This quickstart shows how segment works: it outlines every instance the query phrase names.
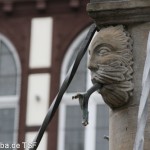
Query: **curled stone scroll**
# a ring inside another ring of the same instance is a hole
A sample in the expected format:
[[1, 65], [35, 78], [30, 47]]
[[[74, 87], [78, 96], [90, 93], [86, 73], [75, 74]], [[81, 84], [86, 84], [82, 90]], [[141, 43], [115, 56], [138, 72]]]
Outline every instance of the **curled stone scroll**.
[[91, 47], [89, 51], [90, 55], [90, 59], [89, 61], [88, 68], [90, 69], [91, 73], [92, 82], [95, 83], [99, 83], [103, 85], [103, 87], [97, 91], [102, 95], [102, 96], [105, 102], [112, 108], [117, 108], [122, 106], [128, 103], [132, 94], [133, 88], [132, 76], [133, 72], [133, 67], [132, 69], [133, 63], [132, 48], [133, 42], [129, 34], [124, 28], [121, 24], [117, 26], [111, 26], [104, 28], [101, 29], [94, 38], [91, 44]]

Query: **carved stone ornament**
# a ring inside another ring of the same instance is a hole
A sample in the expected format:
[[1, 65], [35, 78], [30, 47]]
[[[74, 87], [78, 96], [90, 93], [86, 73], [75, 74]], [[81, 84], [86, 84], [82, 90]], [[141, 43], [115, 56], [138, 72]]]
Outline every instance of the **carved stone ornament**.
[[108, 26], [110, 27], [103, 28], [97, 33], [92, 42], [91, 45], [89, 52], [90, 54], [90, 58], [89, 62], [88, 67], [91, 71], [91, 76], [93, 84], [94, 83], [99, 83], [103, 85], [103, 87], [97, 91], [102, 95], [102, 96], [105, 102], [112, 108], [117, 108], [122, 106], [128, 103], [131, 95], [132, 95], [133, 88], [132, 77], [133, 71], [132, 64], [133, 66], [132, 46], [133, 42], [129, 34], [124, 28], [121, 24], [117, 26]]

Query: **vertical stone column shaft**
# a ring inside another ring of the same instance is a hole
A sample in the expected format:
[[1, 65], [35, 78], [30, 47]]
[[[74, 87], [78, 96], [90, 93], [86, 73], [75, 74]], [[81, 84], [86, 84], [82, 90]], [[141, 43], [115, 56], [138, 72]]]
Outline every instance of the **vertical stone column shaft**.
[[[87, 5], [87, 10], [89, 14], [100, 28], [103, 26], [118, 25], [125, 25], [133, 40], [133, 62], [134, 60], [133, 68], [134, 72], [133, 77], [134, 88], [133, 95], [130, 99], [130, 103], [123, 107], [115, 109], [114, 110], [110, 109], [109, 133], [109, 150], [133, 150], [134, 141], [137, 127], [137, 118], [139, 106], [139, 102], [141, 94], [142, 88], [142, 78], [144, 66], [146, 55], [148, 35], [150, 30], [150, 2], [145, 0], [141, 1], [140, 0], [120, 1], [109, 2], [109, 1], [105, 2], [105, 1], [101, 2], [96, 1], [97, 3], [91, 1], [91, 3]], [[144, 150], [150, 150], [150, 116], [149, 114], [145, 131], [145, 135]], [[150, 99], [149, 104], [150, 106]]]

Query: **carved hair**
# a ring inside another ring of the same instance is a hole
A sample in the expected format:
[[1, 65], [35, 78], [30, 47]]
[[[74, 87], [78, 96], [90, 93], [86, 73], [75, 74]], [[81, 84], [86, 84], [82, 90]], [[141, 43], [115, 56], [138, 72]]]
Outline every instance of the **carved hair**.
[[132, 46], [133, 42], [128, 32], [126, 31], [125, 30], [122, 25], [117, 25], [119, 26], [111, 26], [106, 28], [102, 28], [94, 38], [94, 40], [92, 42], [92, 47], [94, 48], [101, 43], [107, 43], [111, 45], [115, 48], [120, 51], [129, 49], [129, 51], [132, 51]]
[[94, 38], [91, 45], [92, 49], [95, 49], [96, 46], [101, 44], [102, 43], [110, 44], [116, 51], [117, 52], [124, 57], [121, 58], [125, 58], [126, 62], [127, 60], [130, 66], [131, 65], [133, 64], [132, 58], [133, 60], [132, 52], [133, 46], [132, 48], [133, 42], [133, 41], [130, 36], [130, 34], [126, 31], [125, 30], [123, 26], [121, 25], [117, 25], [119, 26], [111, 26], [106, 28], [102, 28]]
[[[106, 28], [102, 28], [97, 34], [94, 38], [91, 44], [91, 46], [93, 50], [97, 47], [103, 44], [106, 48], [108, 44], [109, 45], [111, 46], [113, 50], [105, 54], [106, 56], [100, 56], [99, 59], [103, 59], [103, 61], [98, 61], [101, 63], [97, 64], [99, 70], [95, 71], [91, 70], [94, 75], [93, 78], [98, 82], [104, 84], [104, 87], [100, 90], [99, 91], [101, 94], [104, 100], [111, 108], [115, 108], [120, 107], [129, 102], [130, 97], [132, 93], [133, 88], [132, 77], [133, 70], [132, 67], [133, 62], [132, 59], [132, 46], [133, 42], [129, 34], [124, 28], [121, 24], [117, 26], [111, 26]], [[92, 55], [90, 60], [92, 64], [95, 60], [93, 59], [92, 61]], [[110, 55], [108, 57], [106, 54]], [[106, 62], [104, 63], [101, 62]]]

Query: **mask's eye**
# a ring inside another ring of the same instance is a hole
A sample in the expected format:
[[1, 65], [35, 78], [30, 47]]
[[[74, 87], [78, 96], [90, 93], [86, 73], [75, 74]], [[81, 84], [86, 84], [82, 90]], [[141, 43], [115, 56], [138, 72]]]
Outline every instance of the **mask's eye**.
[[98, 55], [107, 55], [111, 50], [107, 47], [102, 47], [98, 49], [97, 52]]

